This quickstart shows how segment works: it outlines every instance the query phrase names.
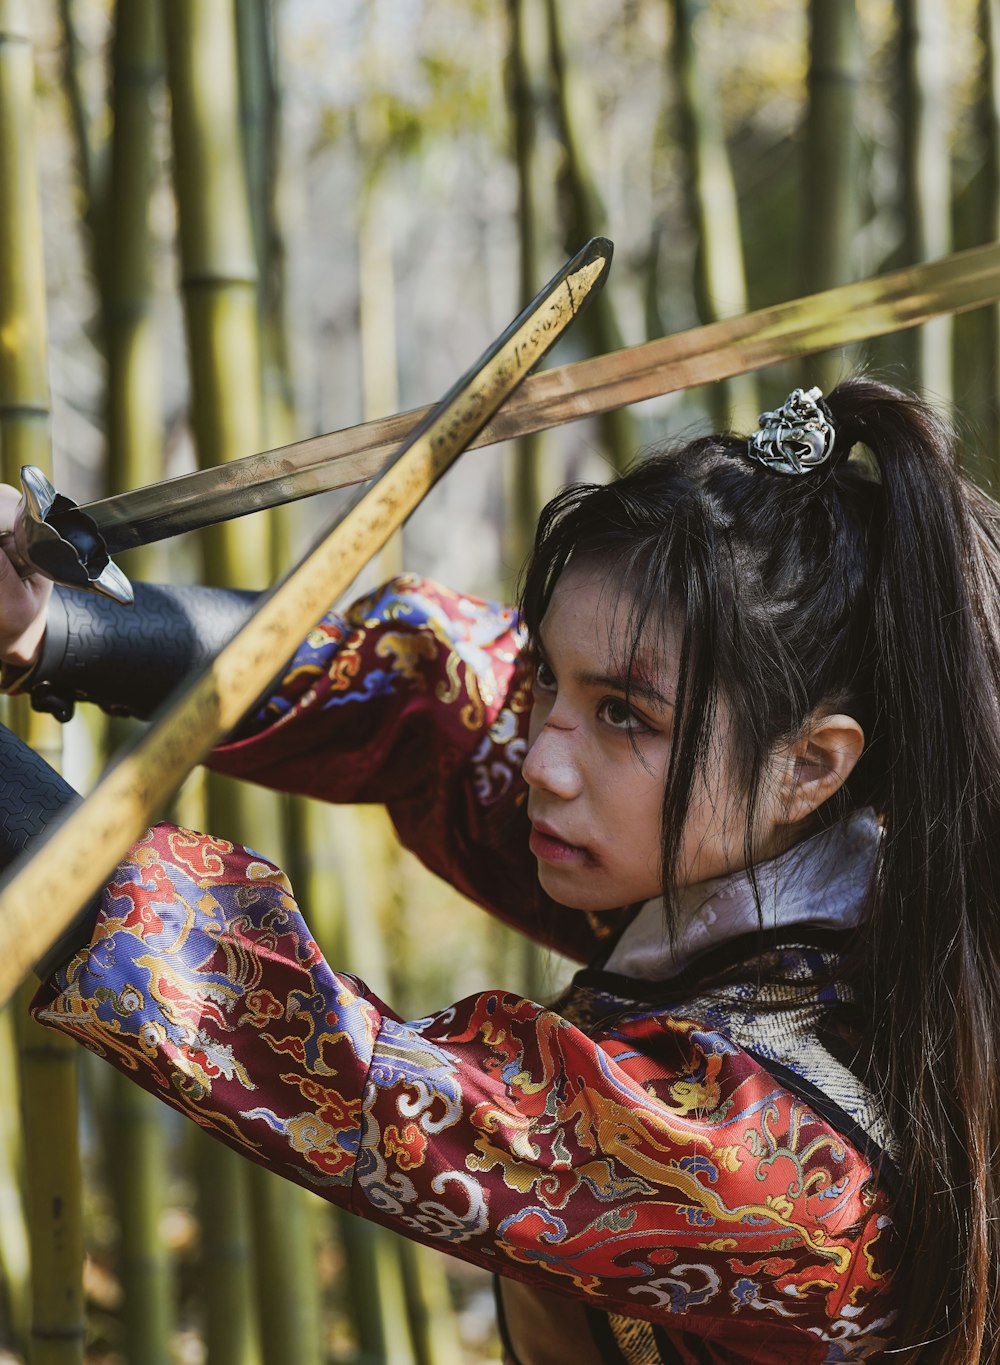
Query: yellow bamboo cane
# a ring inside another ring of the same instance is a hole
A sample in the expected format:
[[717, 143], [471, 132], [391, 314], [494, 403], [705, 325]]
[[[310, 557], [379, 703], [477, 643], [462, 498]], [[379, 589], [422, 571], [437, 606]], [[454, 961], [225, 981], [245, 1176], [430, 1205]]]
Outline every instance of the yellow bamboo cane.
[[[809, 225], [803, 241], [803, 277], [814, 287], [829, 288], [850, 281], [856, 274], [860, 198], [856, 190], [861, 144], [857, 114], [862, 75], [860, 18], [854, 0], [810, 0], [808, 101], [802, 185], [804, 222]], [[850, 362], [849, 354], [834, 352], [817, 360], [816, 382], [825, 390], [833, 386]]]
[[[707, 9], [703, 0], [672, 0], [673, 30], [673, 62], [682, 132], [685, 190], [697, 245], [695, 264], [695, 291], [700, 319], [706, 323], [747, 312], [748, 299], [737, 193], [721, 118], [719, 93], [706, 62], [702, 60], [698, 29]], [[713, 388], [709, 394], [709, 407], [715, 428], [742, 430], [753, 424], [760, 409], [755, 378], [745, 374]]]
[[[11, 478], [25, 459], [51, 469], [44, 274], [34, 129], [34, 71], [29, 8], [25, 0], [0, 0], [0, 463], [4, 477]], [[82, 1283], [83, 1244], [77, 1106], [77, 1056], [23, 1013], [19, 1020], [21, 1060], [20, 1082], [25, 1145], [25, 1169], [31, 1263], [31, 1328], [28, 1354], [32, 1365], [75, 1365], [83, 1359], [84, 1327]], [[36, 748], [58, 764], [60, 736], [40, 717], [19, 726]]]
[[[277, 167], [276, 84], [273, 78], [272, 16], [268, 0], [246, 0], [234, 8], [239, 70], [239, 108], [248, 195], [239, 209], [250, 219], [258, 279], [257, 310], [260, 430], [268, 437], [292, 421], [293, 414], [283, 401], [292, 391], [278, 371], [287, 354], [281, 329], [280, 302], [273, 287], [281, 282], [273, 269], [275, 172]], [[321, 1365], [320, 1293], [315, 1252], [314, 1196], [256, 1165], [244, 1168], [249, 1188], [260, 1346], [265, 1365], [282, 1365], [292, 1358], [301, 1365]], [[220, 796], [230, 811], [231, 823], [256, 847], [276, 848], [272, 856], [287, 860], [292, 822], [282, 818], [287, 797], [230, 782], [222, 791], [214, 778], [209, 784], [209, 816], [213, 829]], [[274, 570], [288, 562], [275, 532], [292, 509], [281, 509], [268, 518], [271, 566]], [[230, 401], [242, 402], [248, 377], [236, 374], [230, 377]], [[252, 568], [239, 570], [244, 583]]]
[[[99, 233], [94, 255], [103, 265], [98, 274], [107, 365], [106, 402], [109, 492], [159, 477], [162, 470], [161, 382], [152, 263], [153, 249], [150, 208], [156, 173], [153, 151], [156, 128], [155, 94], [164, 82], [158, 0], [117, 0], [112, 55], [113, 119], [106, 201], [90, 208], [89, 221]], [[167, 1164], [163, 1106], [116, 1071], [108, 1094], [108, 1168], [120, 1230], [118, 1265], [123, 1291], [124, 1348], [127, 1359], [147, 1365], [167, 1365], [172, 1353], [173, 1291], [171, 1259], [161, 1230], [164, 1201], [163, 1174]], [[139, 577], [152, 575], [159, 547], [143, 547], [128, 556], [128, 571]], [[128, 722], [118, 720], [108, 727], [112, 752], [131, 731]], [[90, 180], [91, 195], [101, 187]]]
[[[544, 0], [552, 94], [564, 159], [563, 168], [565, 191], [561, 205], [565, 219], [565, 240], [569, 242], [609, 231], [607, 214], [596, 182], [591, 173], [584, 150], [593, 145], [595, 138], [594, 85], [571, 58], [565, 42], [566, 27], [562, 0]], [[615, 407], [602, 416], [600, 426], [614, 467], [622, 468], [631, 460], [636, 446], [636, 428], [634, 418], [627, 408]], [[591, 348], [601, 354], [621, 347], [623, 338], [611, 296], [608, 291], [598, 302], [586, 322]]]
[[[219, 465], [262, 439], [258, 266], [247, 185], [247, 128], [240, 124], [247, 88], [239, 60], [238, 17], [245, 25], [254, 0], [235, 7], [209, 0], [167, 0], [162, 4], [171, 97], [174, 186], [177, 199], [182, 289], [188, 342], [192, 424], [199, 465]], [[275, 1248], [264, 1175], [258, 1179], [243, 1162], [202, 1136], [193, 1144], [201, 1220], [207, 1352], [210, 1365], [270, 1365], [277, 1360], [275, 1339], [285, 1335], [288, 1350], [296, 1355], [308, 1334], [296, 1333], [294, 1307], [277, 1299], [278, 1278], [289, 1258], [287, 1246]], [[206, 580], [228, 586], [258, 586], [268, 579], [271, 517], [214, 527], [200, 538]], [[273, 846], [278, 819], [276, 795], [209, 774], [205, 783], [209, 826], [223, 834]], [[290, 1208], [302, 1201], [297, 1191], [288, 1196]]]
[[17, 1351], [26, 1351], [30, 1328], [30, 1248], [23, 1188], [24, 1143], [20, 1120], [21, 1106], [14, 1009], [0, 1010], [0, 1281], [3, 1291], [3, 1304], [7, 1311], [7, 1331], [10, 1345]]
[[49, 413], [44, 276], [41, 252], [41, 220], [34, 147], [33, 99], [34, 71], [27, 0], [0, 0], [0, 283], [0, 451], [6, 469], [15, 473], [22, 463], [37, 463], [45, 468], [50, 462]]
[[[935, 0], [901, 0], [899, 53], [902, 94], [902, 142], [904, 250], [909, 261], [922, 261], [941, 255], [951, 247], [952, 225], [950, 132], [947, 114], [953, 77], [946, 10]], [[945, 316], [916, 332], [909, 371], [916, 382], [945, 401], [952, 396], [952, 321]]]

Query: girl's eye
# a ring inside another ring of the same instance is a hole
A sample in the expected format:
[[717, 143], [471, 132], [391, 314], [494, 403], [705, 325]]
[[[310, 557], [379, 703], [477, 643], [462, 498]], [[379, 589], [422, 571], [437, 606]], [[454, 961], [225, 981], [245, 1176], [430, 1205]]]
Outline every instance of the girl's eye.
[[555, 691], [556, 681], [553, 671], [544, 659], [540, 658], [535, 660], [533, 686], [535, 691]]
[[651, 727], [620, 697], [607, 697], [599, 704], [598, 717], [611, 728], [636, 734], [649, 732]]

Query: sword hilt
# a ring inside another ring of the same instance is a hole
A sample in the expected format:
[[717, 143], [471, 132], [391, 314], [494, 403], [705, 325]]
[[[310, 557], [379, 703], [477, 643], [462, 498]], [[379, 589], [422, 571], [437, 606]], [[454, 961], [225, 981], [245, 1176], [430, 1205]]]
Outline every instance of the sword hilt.
[[12, 530], [0, 534], [0, 546], [22, 578], [38, 574], [66, 587], [95, 592], [125, 605], [133, 603], [133, 592], [128, 579], [111, 559], [104, 540], [94, 520], [74, 502], [57, 491], [43, 472], [34, 466], [26, 465], [20, 471], [22, 498], [16, 512]]

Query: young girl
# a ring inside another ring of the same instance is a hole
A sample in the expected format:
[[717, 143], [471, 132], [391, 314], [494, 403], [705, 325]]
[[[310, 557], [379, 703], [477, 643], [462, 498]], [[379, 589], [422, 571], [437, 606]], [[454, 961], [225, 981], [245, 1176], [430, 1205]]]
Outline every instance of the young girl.
[[[280, 871], [256, 853], [166, 824], [155, 827], [120, 866], [99, 903], [47, 961], [36, 1016], [76, 1037], [239, 1151], [353, 1211], [496, 1272], [507, 1359], [520, 1362], [861, 1361], [884, 1355], [962, 1363], [998, 1360], [1000, 1100], [994, 1051], [1000, 1032], [1000, 642], [997, 507], [958, 473], [948, 440], [920, 401], [872, 380], [849, 380], [827, 398], [797, 390], [752, 440], [717, 435], [645, 461], [609, 486], [569, 487], [543, 511], [518, 620], [510, 613], [405, 576], [313, 630], [273, 693], [211, 762], [228, 773], [330, 800], [386, 802], [402, 839], [433, 869], [492, 912], [587, 965], [549, 1008], [493, 989], [406, 1023], [356, 980], [322, 960]], [[59, 591], [46, 615], [42, 590], [0, 579], [5, 658], [41, 706], [83, 697], [143, 714], [250, 609], [239, 595], [145, 588], [133, 612]], [[32, 829], [69, 795], [8, 737], [4, 772]]]

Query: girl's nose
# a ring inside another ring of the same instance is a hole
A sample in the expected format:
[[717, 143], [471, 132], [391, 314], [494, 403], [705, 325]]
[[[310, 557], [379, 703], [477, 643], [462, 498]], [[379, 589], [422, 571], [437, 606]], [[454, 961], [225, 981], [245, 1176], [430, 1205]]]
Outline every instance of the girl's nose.
[[575, 728], [554, 723], [550, 718], [543, 726], [531, 743], [522, 766], [523, 775], [529, 786], [544, 790], [563, 799], [571, 799], [581, 791], [581, 774], [577, 750], [579, 741]]

